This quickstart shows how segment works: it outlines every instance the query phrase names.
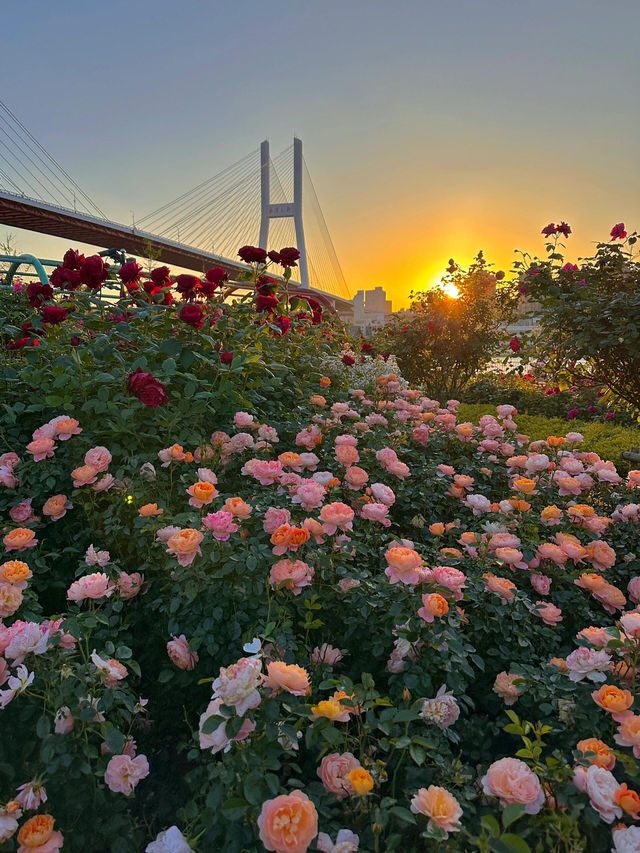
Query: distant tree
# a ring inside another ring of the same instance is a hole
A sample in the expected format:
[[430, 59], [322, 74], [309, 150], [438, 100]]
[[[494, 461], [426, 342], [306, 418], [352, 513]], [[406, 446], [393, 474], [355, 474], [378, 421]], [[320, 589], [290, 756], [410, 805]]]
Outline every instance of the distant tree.
[[409, 320], [398, 318], [381, 330], [376, 339], [376, 350], [394, 352], [403, 375], [409, 382], [422, 385], [428, 394], [442, 400], [461, 394], [471, 379], [498, 355], [503, 355], [506, 343], [506, 326], [512, 317], [518, 302], [517, 286], [504, 282], [504, 273], [491, 271], [480, 251], [468, 270], [461, 269], [452, 259], [440, 286], [410, 295], [413, 318]]
[[524, 255], [518, 264], [520, 275], [520, 289], [540, 304], [539, 331], [532, 343], [532, 353], [537, 356], [544, 370], [563, 384], [597, 384], [607, 389], [610, 396], [640, 411], [640, 264], [633, 250], [639, 236], [634, 232], [628, 236], [623, 223], [615, 224], [608, 242], [598, 243], [593, 257], [579, 259], [579, 264], [565, 263], [559, 236], [570, 233], [569, 227], [563, 222], [561, 226], [549, 225], [543, 231], [547, 239], [547, 260], [541, 260]]
[[[14, 256], [19, 254], [19, 252], [14, 241], [15, 239], [14, 235], [8, 232], [4, 235], [4, 238], [0, 239], [0, 255], [10, 255]], [[4, 277], [10, 266], [10, 262], [0, 262], [0, 281], [4, 281]]]

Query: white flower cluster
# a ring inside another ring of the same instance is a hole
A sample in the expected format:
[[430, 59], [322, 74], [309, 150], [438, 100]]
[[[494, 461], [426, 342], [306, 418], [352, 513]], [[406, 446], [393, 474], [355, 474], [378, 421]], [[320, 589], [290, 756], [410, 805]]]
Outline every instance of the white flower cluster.
[[319, 367], [328, 375], [338, 376], [347, 380], [352, 389], [362, 389], [369, 392], [374, 390], [378, 377], [392, 373], [396, 376], [397, 380], [403, 388], [407, 388], [408, 384], [401, 374], [395, 355], [389, 355], [386, 361], [380, 356], [358, 355], [354, 352], [346, 351], [342, 354], [350, 355], [356, 362], [352, 365], [346, 365], [342, 362], [341, 357], [335, 357], [324, 359]]

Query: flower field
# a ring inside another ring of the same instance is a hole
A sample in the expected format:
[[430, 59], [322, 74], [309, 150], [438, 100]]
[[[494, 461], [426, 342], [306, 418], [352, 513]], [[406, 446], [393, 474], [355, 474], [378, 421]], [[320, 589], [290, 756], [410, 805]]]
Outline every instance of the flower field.
[[[136, 263], [120, 268], [121, 298], [108, 304], [97, 295], [108, 274], [103, 261], [68, 252], [51, 282], [10, 294], [2, 384], [0, 479], [0, 701], [2, 720], [0, 839], [5, 850], [176, 853], [246, 853], [478, 851], [522, 852], [640, 851], [640, 703], [637, 697], [640, 648], [640, 470], [620, 473], [574, 430], [533, 441], [520, 431], [514, 406], [501, 405], [474, 424], [458, 417], [459, 401], [435, 401], [410, 388], [389, 361], [361, 354], [316, 301], [287, 296], [287, 282], [268, 279], [262, 249], [243, 254], [254, 267], [257, 290], [233, 302], [224, 301], [225, 271], [173, 278], [165, 267], [145, 279]], [[287, 272], [297, 259], [293, 249], [269, 258]]]

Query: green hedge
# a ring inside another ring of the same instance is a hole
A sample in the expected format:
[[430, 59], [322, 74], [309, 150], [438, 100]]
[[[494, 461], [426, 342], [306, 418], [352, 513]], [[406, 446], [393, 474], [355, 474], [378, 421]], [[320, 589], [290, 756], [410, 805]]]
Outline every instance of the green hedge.
[[[640, 428], [623, 427], [612, 424], [559, 418], [550, 418], [543, 415], [522, 414], [516, 418], [519, 429], [533, 440], [543, 439], [550, 435], [565, 435], [570, 431], [577, 431], [585, 436], [584, 448], [597, 452], [604, 460], [612, 460], [621, 473], [638, 466], [622, 459], [621, 452], [640, 447]], [[476, 404], [461, 404], [459, 412], [459, 421], [476, 423], [483, 414], [496, 414], [496, 407], [491, 403], [480, 403]]]

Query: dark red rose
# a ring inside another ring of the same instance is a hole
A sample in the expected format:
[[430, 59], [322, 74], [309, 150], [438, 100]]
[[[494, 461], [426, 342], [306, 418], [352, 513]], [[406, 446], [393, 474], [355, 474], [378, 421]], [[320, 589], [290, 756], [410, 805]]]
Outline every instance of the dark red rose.
[[387, 361], [391, 354], [391, 351], [386, 351], [388, 352], [381, 353], [381, 355], [385, 362]]
[[228, 279], [228, 274], [223, 268], [219, 267], [213, 267], [206, 272], [205, 276], [207, 281], [211, 282], [215, 284], [220, 284]]
[[615, 224], [611, 231], [610, 235], [612, 239], [624, 239], [627, 237], [627, 233], [625, 229], [624, 223]]
[[58, 324], [63, 322], [68, 317], [68, 312], [60, 306], [52, 305], [45, 305], [41, 311], [41, 315], [43, 323], [47, 324]]
[[495, 275], [496, 280], [499, 281], [503, 280], [505, 277], [505, 272], [503, 271], [497, 271]]
[[25, 321], [21, 326], [21, 330], [24, 335], [33, 335], [36, 334], [31, 321]]
[[268, 256], [269, 260], [275, 263], [280, 263], [281, 261], [281, 257], [280, 253], [274, 250], [272, 250], [268, 252]]
[[68, 249], [63, 258], [63, 262], [62, 266], [69, 270], [79, 270], [84, 262], [85, 258], [84, 255], [80, 254], [78, 250]]
[[156, 381], [150, 373], [143, 371], [139, 366], [134, 372], [129, 375], [127, 382], [127, 387], [130, 393], [137, 395], [144, 385], [151, 381]]
[[221, 353], [220, 354], [220, 359], [221, 363], [228, 365], [232, 363], [233, 357], [233, 351], [226, 351]]
[[152, 270], [150, 277], [151, 279], [157, 286], [169, 286], [171, 283], [170, 271], [168, 267], [164, 266]]
[[77, 336], [72, 336], [70, 339], [70, 345], [74, 347], [76, 347], [80, 345], [81, 341], [81, 339]]
[[[431, 322], [430, 321], [427, 325], [428, 331], [431, 333], [435, 332], [436, 328], [435, 324]], [[406, 326], [402, 329], [403, 333], [408, 329], [408, 326]]]
[[238, 250], [239, 257], [246, 263], [265, 263], [267, 259], [267, 254], [266, 250], [261, 248], [245, 245]]
[[361, 348], [362, 352], [366, 354], [369, 354], [373, 352], [373, 345], [367, 342], [363, 342]]
[[127, 385], [129, 392], [140, 399], [146, 406], [156, 407], [169, 401], [165, 392], [164, 385], [154, 378], [152, 374], [144, 371], [138, 367], [128, 378]]
[[37, 308], [53, 297], [53, 289], [49, 284], [45, 285], [38, 282], [31, 282], [26, 289], [27, 295], [29, 299], [29, 305], [32, 307]]
[[152, 294], [154, 290], [156, 290], [161, 287], [152, 280], [148, 281], [142, 282], [142, 287], [144, 291], [148, 294]]
[[355, 363], [355, 359], [346, 353], [342, 358], [342, 361], [345, 365], [350, 366], [354, 364]]
[[118, 273], [120, 280], [126, 285], [128, 285], [138, 281], [142, 272], [142, 268], [135, 261], [131, 261], [124, 264], [120, 269]]
[[556, 233], [556, 226], [554, 223], [550, 223], [542, 229], [541, 233], [545, 236], [550, 236], [555, 233]]
[[168, 399], [163, 384], [154, 379], [153, 381], [144, 386], [143, 388], [137, 396], [144, 405], [154, 408], [167, 403]]
[[179, 316], [182, 321], [196, 328], [197, 328], [203, 325], [202, 320], [204, 313], [201, 305], [192, 303], [183, 306], [179, 312]]
[[188, 274], [182, 274], [176, 277], [175, 282], [177, 291], [183, 295], [183, 298], [188, 299], [195, 297], [200, 285], [200, 280], [195, 276]]
[[278, 305], [278, 300], [276, 296], [272, 295], [258, 295], [256, 299], [256, 310], [259, 312], [267, 312], [271, 313]]
[[516, 354], [519, 352], [521, 347], [519, 339], [516, 335], [510, 340], [509, 345], [512, 351]]
[[77, 289], [81, 285], [81, 280], [79, 271], [62, 266], [59, 266], [55, 268], [50, 276], [50, 281], [51, 285], [62, 289], [73, 290]]
[[91, 289], [99, 289], [108, 277], [110, 265], [104, 262], [103, 258], [98, 255], [94, 255], [86, 259], [80, 269], [80, 281], [85, 284]]
[[298, 249], [293, 247], [287, 247], [280, 250], [279, 255], [280, 255], [279, 262], [283, 267], [288, 267], [297, 266], [296, 262], [300, 257], [300, 253]]
[[215, 295], [216, 291], [218, 288], [218, 284], [205, 279], [206, 280], [201, 281], [200, 284], [199, 292], [206, 297], [209, 298]]
[[563, 234], [563, 236], [568, 237], [571, 233], [571, 228], [566, 222], [562, 221], [559, 225], [556, 226], [556, 232]]
[[280, 330], [280, 335], [285, 335], [289, 331], [291, 324], [290, 318], [283, 316], [278, 316], [272, 320], [273, 324], [277, 326]]
[[[7, 342], [6, 347], [7, 350], [18, 350], [28, 345], [32, 342], [31, 336], [22, 338]], [[37, 340], [35, 343], [37, 344]]]

